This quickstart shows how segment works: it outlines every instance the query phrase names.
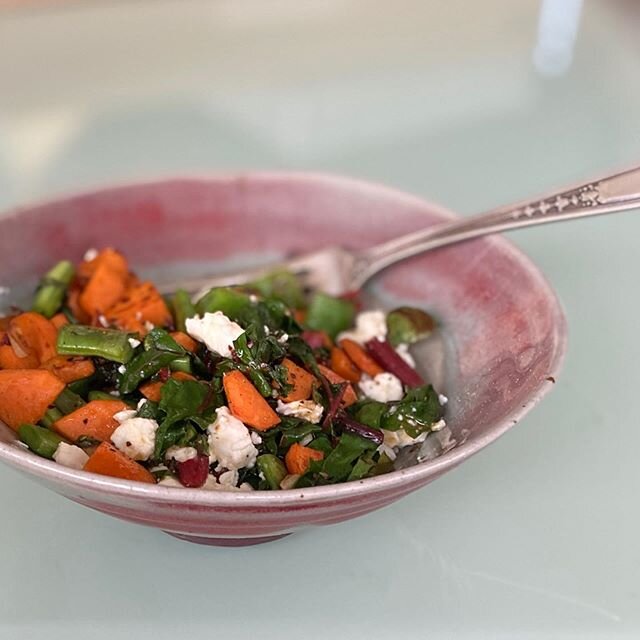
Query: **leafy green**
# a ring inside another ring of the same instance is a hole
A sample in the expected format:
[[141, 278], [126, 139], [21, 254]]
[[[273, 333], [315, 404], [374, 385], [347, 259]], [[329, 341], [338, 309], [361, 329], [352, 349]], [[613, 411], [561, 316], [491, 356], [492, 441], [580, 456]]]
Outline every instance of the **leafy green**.
[[383, 416], [389, 409], [388, 404], [372, 400], [366, 400], [353, 405], [350, 409], [350, 413], [353, 415], [354, 419], [364, 425], [374, 428], [380, 428], [381, 420]]
[[338, 482], [346, 480], [354, 469], [354, 465], [360, 456], [366, 452], [374, 450], [377, 448], [371, 441], [350, 433], [344, 433], [339, 439], [337, 445], [325, 459], [322, 466], [322, 470], [332, 482]]
[[293, 308], [299, 308], [303, 306], [305, 301], [303, 289], [300, 281], [294, 274], [289, 271], [282, 269], [268, 274], [259, 279], [249, 283], [248, 287], [256, 291], [266, 298], [274, 298], [280, 301], [287, 306]]
[[199, 314], [221, 312], [234, 321], [239, 322], [240, 317], [245, 310], [251, 307], [252, 303], [250, 297], [246, 294], [233, 287], [219, 287], [209, 290], [196, 304], [196, 309]]
[[163, 425], [168, 423], [170, 424], [192, 416], [197, 416], [200, 412], [207, 395], [207, 385], [200, 382], [188, 380], [181, 381], [170, 379], [162, 386], [161, 393], [161, 400], [159, 404], [159, 408], [166, 416], [163, 421]]
[[350, 301], [333, 297], [321, 292], [317, 292], [311, 299], [307, 313], [306, 324], [310, 329], [326, 331], [333, 339], [339, 333], [347, 329], [353, 325], [356, 309], [354, 304]]
[[416, 437], [428, 429], [443, 416], [443, 412], [437, 394], [430, 384], [410, 390], [401, 401], [392, 404], [382, 417], [380, 421], [380, 428], [393, 431], [403, 428], [409, 436]]
[[174, 352], [152, 348], [150, 350], [144, 351], [129, 363], [121, 377], [118, 385], [119, 391], [123, 394], [127, 394], [133, 391], [145, 380], [151, 377], [163, 368], [168, 366], [171, 362], [181, 355]]
[[181, 356], [187, 354], [184, 348], [176, 342], [166, 330], [159, 328], [155, 328], [147, 334], [144, 340], [144, 347], [146, 351], [154, 350], [172, 353]]

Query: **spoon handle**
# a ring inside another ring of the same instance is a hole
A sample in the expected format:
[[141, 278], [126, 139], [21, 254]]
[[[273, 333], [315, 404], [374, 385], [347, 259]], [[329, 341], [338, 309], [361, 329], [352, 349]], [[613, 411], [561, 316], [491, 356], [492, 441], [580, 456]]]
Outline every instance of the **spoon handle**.
[[629, 170], [559, 190], [538, 198], [505, 206], [480, 214], [431, 227], [399, 237], [363, 251], [358, 254], [353, 275], [353, 285], [356, 289], [377, 272], [396, 262], [432, 249], [485, 235], [542, 224], [640, 208], [640, 166]]

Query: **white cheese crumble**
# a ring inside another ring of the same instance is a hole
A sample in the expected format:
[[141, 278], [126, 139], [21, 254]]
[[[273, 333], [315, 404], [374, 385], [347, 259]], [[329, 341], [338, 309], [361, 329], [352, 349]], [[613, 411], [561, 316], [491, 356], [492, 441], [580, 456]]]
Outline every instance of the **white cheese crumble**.
[[101, 314], [97, 318], [99, 323], [103, 328], [107, 328], [109, 325], [109, 324], [105, 316]]
[[403, 385], [399, 378], [389, 372], [385, 372], [377, 375], [373, 378], [367, 375], [363, 375], [358, 385], [363, 394], [372, 399], [381, 402], [388, 402], [401, 400], [404, 394]]
[[445, 426], [446, 428], [446, 423], [444, 419], [440, 419], [439, 421], [431, 425], [430, 430], [436, 432], [442, 430]]
[[138, 411], [139, 413], [142, 408], [148, 401], [146, 398], [142, 398], [138, 403], [136, 409], [137, 413]]
[[237, 487], [238, 477], [237, 471], [229, 471], [221, 474], [217, 480], [214, 475], [210, 474], [202, 488], [206, 490], [221, 491], [252, 491], [253, 487], [247, 483], [243, 483]]
[[372, 339], [377, 338], [383, 340], [387, 334], [386, 315], [384, 311], [379, 310], [360, 312], [355, 319], [355, 329], [340, 333], [337, 337], [337, 341], [347, 338], [359, 343], [363, 344]]
[[126, 409], [116, 413], [113, 417], [115, 420], [121, 424], [130, 419], [135, 418], [137, 413], [136, 410], [130, 409]]
[[83, 257], [83, 260], [87, 262], [91, 262], [92, 261], [97, 257], [99, 253], [97, 249], [95, 248], [89, 248], [85, 253]]
[[302, 400], [285, 403], [278, 399], [276, 411], [282, 415], [289, 416], [293, 416], [315, 424], [319, 423], [323, 412], [323, 407], [312, 400]]
[[117, 370], [120, 374], [124, 374], [126, 372], [126, 368], [124, 365], [120, 365], [117, 369]]
[[442, 394], [439, 394], [438, 397], [440, 405], [443, 406], [447, 404], [448, 402], [448, 397]]
[[174, 459], [177, 462], [185, 462], [192, 459], [196, 458], [198, 454], [198, 450], [193, 447], [186, 447], [172, 446], [167, 449], [165, 455], [165, 459], [168, 460]]
[[205, 313], [203, 317], [197, 316], [186, 319], [186, 329], [188, 334], [197, 341], [205, 343], [208, 349], [224, 357], [230, 357], [233, 343], [238, 337], [244, 333], [244, 329], [230, 319], [219, 310], [214, 313]]
[[141, 341], [134, 338], [128, 338], [128, 341], [131, 347], [135, 349], [136, 348], [141, 344]]
[[149, 321], [145, 321], [144, 326], [145, 330], [148, 332], [152, 331], [155, 327], [155, 325]]
[[221, 407], [216, 410], [216, 420], [208, 428], [208, 438], [211, 462], [218, 462], [218, 467], [230, 470], [235, 470], [247, 467], [254, 467], [258, 452], [252, 440], [251, 434], [245, 425], [230, 413], [228, 407]]
[[287, 333], [283, 333], [277, 340], [280, 344], [284, 344], [288, 342], [289, 336]]
[[116, 429], [111, 436], [111, 440], [116, 447], [132, 459], [142, 461], [147, 460], [152, 456], [155, 446], [155, 436], [159, 425], [156, 421], [149, 419], [132, 417], [122, 422]]
[[409, 351], [409, 346], [404, 343], [400, 343], [395, 349], [397, 353], [407, 364], [415, 369], [416, 363], [413, 357]]
[[57, 463], [66, 467], [79, 470], [83, 468], [89, 457], [80, 447], [61, 442], [54, 453], [53, 458]]

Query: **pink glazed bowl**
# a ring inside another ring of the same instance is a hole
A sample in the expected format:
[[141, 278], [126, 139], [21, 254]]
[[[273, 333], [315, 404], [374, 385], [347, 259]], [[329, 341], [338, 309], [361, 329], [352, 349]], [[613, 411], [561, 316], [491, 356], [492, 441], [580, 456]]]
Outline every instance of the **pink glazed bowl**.
[[[506, 240], [494, 236], [438, 250], [392, 267], [372, 281], [365, 292], [379, 305], [390, 307], [403, 303], [429, 308], [440, 321], [440, 330], [417, 351], [421, 371], [449, 397], [446, 418], [459, 445], [439, 457], [378, 477], [332, 486], [273, 492], [228, 493], [144, 485], [71, 470], [33, 455], [17, 444], [13, 432], [0, 422], [0, 459], [38, 482], [76, 502], [124, 520], [158, 528], [185, 540], [216, 545], [247, 545], [273, 540], [305, 527], [336, 523], [374, 511], [429, 483], [494, 441], [530, 410], [553, 385], [566, 347], [566, 325], [558, 300], [538, 269]], [[16, 210], [0, 217], [1, 285], [11, 290], [0, 303], [27, 300], [40, 274], [55, 261], [65, 258], [78, 260], [89, 247], [115, 246], [126, 253], [137, 272], [157, 279], [188, 275], [203, 275], [273, 260], [292, 252], [302, 252], [337, 243], [357, 249], [451, 218], [453, 214], [420, 199], [380, 186], [342, 178], [321, 175], [254, 173], [164, 180], [105, 189]]]

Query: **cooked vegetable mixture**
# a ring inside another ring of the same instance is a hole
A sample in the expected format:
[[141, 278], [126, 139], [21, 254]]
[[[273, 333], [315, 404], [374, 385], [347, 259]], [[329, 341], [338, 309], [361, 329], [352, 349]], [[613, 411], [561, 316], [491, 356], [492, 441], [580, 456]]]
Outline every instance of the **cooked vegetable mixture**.
[[380, 310], [358, 311], [356, 300], [305, 292], [294, 275], [281, 271], [242, 287], [213, 288], [195, 301], [183, 290], [165, 300], [151, 282], [138, 280], [120, 252], [110, 248], [90, 251], [78, 266], [63, 260], [42, 277], [30, 311], [17, 311], [0, 319], [0, 417], [32, 452], [65, 466], [132, 481], [215, 490], [282, 490], [351, 481], [391, 471], [400, 449], [423, 442], [430, 433], [444, 428], [443, 405], [447, 402], [417, 373], [408, 345], [427, 337], [434, 327], [430, 315], [418, 309], [403, 307], [387, 313]]

